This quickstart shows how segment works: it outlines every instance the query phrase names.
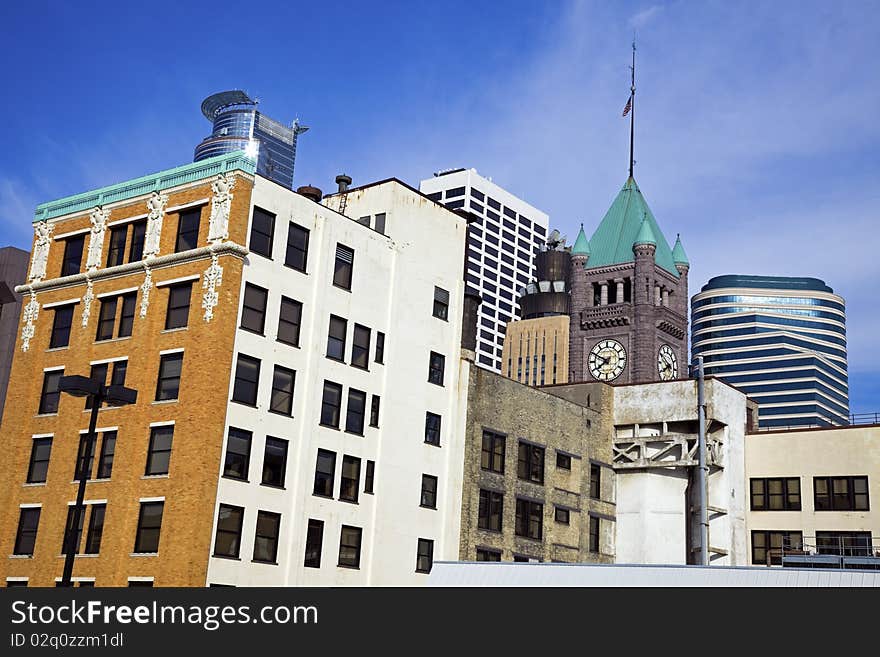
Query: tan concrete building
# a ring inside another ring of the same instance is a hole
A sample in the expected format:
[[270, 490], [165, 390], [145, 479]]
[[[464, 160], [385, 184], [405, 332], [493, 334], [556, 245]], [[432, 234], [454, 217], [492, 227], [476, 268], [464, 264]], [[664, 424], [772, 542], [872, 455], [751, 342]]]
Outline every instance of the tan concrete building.
[[569, 317], [562, 315], [520, 320], [508, 323], [502, 354], [502, 374], [525, 385], [538, 386], [568, 383], [568, 359]]
[[780, 564], [784, 554], [787, 565], [822, 567], [880, 568], [880, 512], [876, 509], [880, 496], [880, 424], [858, 426], [755, 432], [747, 435], [745, 461], [750, 495], [747, 520], [751, 561], [753, 565]]

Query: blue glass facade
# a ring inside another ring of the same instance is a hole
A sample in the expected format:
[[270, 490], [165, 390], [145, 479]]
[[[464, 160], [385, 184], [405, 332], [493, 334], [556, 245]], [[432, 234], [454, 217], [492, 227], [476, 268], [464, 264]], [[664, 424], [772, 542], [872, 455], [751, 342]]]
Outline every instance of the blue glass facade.
[[712, 278], [692, 300], [691, 344], [693, 356], [703, 356], [706, 375], [715, 375], [744, 392], [759, 405], [759, 425], [764, 428], [844, 425], [848, 423], [849, 411], [844, 300], [819, 279], [730, 275]]

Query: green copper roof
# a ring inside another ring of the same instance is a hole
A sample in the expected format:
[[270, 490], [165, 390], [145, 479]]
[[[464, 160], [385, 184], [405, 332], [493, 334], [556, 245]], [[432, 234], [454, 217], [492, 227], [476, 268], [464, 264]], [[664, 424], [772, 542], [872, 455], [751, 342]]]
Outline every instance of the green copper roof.
[[677, 235], [677, 239], [672, 252], [674, 263], [679, 264], [689, 265], [689, 261], [681, 243], [680, 236], [681, 235]]
[[572, 249], [572, 255], [591, 255], [591, 250], [589, 241], [587, 238], [583, 228], [583, 224], [581, 224], [580, 230]]
[[630, 262], [634, 260], [632, 248], [640, 231], [643, 220], [647, 221], [656, 245], [655, 260], [658, 265], [677, 277], [680, 276], [675, 266], [671, 249], [633, 178], [628, 179], [590, 239], [590, 244], [592, 252], [588, 264], [590, 268]]
[[642, 221], [637, 235], [632, 245], [647, 244], [656, 245], [657, 243], [650, 225], [646, 216]]

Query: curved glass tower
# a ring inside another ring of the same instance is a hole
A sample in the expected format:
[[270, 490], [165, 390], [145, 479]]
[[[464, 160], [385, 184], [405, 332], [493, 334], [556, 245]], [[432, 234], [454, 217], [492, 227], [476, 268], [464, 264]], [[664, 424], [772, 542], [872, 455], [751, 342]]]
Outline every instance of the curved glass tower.
[[251, 98], [244, 91], [232, 90], [214, 94], [205, 99], [201, 106], [202, 113], [213, 125], [212, 133], [195, 148], [194, 162], [234, 151], [243, 150], [253, 153], [257, 160], [257, 173], [288, 188], [293, 189], [293, 176], [298, 135], [306, 131], [308, 127], [300, 126], [297, 119], [288, 127], [260, 113], [257, 109], [257, 101]]
[[692, 356], [703, 356], [706, 375], [715, 375], [742, 391], [759, 404], [759, 425], [764, 428], [844, 425], [849, 423], [847, 362], [844, 300], [820, 279], [740, 275], [726, 275], [712, 278], [691, 301]]

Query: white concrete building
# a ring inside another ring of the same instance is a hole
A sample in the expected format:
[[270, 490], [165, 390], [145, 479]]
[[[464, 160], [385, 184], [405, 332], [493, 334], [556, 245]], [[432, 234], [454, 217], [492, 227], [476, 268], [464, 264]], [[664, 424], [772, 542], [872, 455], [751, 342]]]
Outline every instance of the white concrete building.
[[[398, 181], [389, 180], [347, 191], [345, 216], [338, 213], [342, 196], [329, 197], [321, 204], [258, 176], [255, 182], [235, 351], [237, 366], [229, 392], [226, 435], [214, 524], [214, 543], [206, 580], [213, 585], [395, 585], [420, 583], [426, 576], [418, 571], [433, 559], [456, 559], [458, 552], [463, 451], [456, 418], [464, 413], [467, 391], [458, 389], [466, 221]], [[276, 559], [225, 558], [218, 549], [225, 527], [242, 522], [240, 554], [251, 556], [262, 521], [272, 530], [281, 519]], [[265, 394], [250, 396], [254, 388], [273, 390], [268, 408]]]
[[464, 209], [478, 217], [471, 226], [467, 249], [467, 282], [480, 292], [483, 302], [480, 308], [477, 349], [477, 364], [497, 373], [501, 372], [501, 360], [506, 322], [521, 318], [518, 303], [519, 291], [535, 277], [534, 256], [545, 242], [549, 223], [548, 215], [477, 173], [476, 169], [457, 169], [452, 171], [435, 173], [434, 177], [420, 182], [420, 192], [451, 209]]

